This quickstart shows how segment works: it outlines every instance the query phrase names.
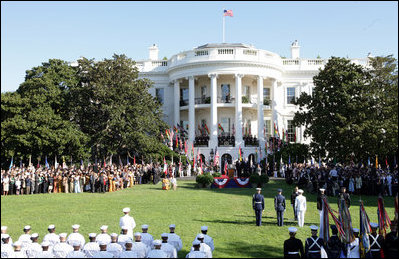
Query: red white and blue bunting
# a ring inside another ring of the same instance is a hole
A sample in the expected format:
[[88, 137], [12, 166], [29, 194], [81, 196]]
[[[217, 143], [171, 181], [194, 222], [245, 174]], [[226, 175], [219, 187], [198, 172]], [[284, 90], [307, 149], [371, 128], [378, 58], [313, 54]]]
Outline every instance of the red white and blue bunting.
[[249, 178], [234, 178], [234, 181], [241, 187], [247, 187], [249, 184]]
[[240, 188], [251, 187], [249, 182], [249, 178], [241, 178], [235, 177], [231, 179], [224, 177], [215, 177], [214, 179], [214, 183], [212, 184], [212, 188], [220, 188], [218, 189], [225, 188]]

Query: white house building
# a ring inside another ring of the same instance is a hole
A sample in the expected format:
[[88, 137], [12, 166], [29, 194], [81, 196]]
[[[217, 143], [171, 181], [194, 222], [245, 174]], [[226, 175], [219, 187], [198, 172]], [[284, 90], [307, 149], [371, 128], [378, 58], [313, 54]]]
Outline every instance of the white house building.
[[[312, 79], [325, 64], [328, 60], [320, 59], [308, 59], [300, 58], [300, 46], [296, 40], [291, 46], [291, 59], [284, 58], [275, 53], [266, 50], [258, 49], [251, 45], [222, 43], [223, 44], [208, 44], [173, 55], [169, 60], [162, 60], [158, 59], [159, 49], [155, 44], [149, 48], [149, 59], [137, 62], [140, 78], [147, 78], [155, 82], [150, 94], [158, 97], [163, 106], [164, 120], [172, 127], [180, 124], [187, 132], [186, 137], [188, 141], [189, 151], [193, 143], [195, 152], [200, 152], [208, 162], [216, 147], [220, 155], [235, 160], [239, 155], [239, 146], [242, 150], [244, 159], [255, 153], [257, 148], [261, 148], [264, 156], [265, 143], [274, 133], [274, 123], [281, 137], [284, 129], [288, 134], [289, 142], [309, 143], [310, 139], [303, 138], [304, 127], [298, 127], [294, 128], [292, 124], [293, 117], [298, 108], [290, 102], [304, 92], [311, 94], [314, 87]], [[368, 58], [351, 60], [355, 63], [367, 66]]]

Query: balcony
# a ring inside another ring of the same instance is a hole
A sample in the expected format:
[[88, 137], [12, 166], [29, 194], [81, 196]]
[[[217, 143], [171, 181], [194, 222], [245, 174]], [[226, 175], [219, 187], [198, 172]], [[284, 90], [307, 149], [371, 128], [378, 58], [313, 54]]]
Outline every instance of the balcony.
[[209, 137], [210, 136], [206, 136], [202, 135], [203, 136], [196, 136], [194, 142], [194, 146], [197, 147], [208, 147]]
[[201, 97], [199, 98], [195, 98], [195, 104], [210, 104], [211, 102], [211, 98], [209, 97]]
[[233, 136], [227, 135], [229, 136], [219, 136], [218, 139], [218, 146], [223, 147], [234, 147], [235, 145], [235, 137]]
[[226, 96], [218, 96], [217, 99], [217, 103], [235, 103], [235, 99], [234, 97]]
[[189, 101], [187, 100], [180, 100], [180, 106], [188, 106], [189, 105]]
[[259, 140], [256, 138], [250, 135], [251, 136], [244, 136], [243, 139], [245, 143], [245, 146], [257, 146], [255, 147], [259, 146]]

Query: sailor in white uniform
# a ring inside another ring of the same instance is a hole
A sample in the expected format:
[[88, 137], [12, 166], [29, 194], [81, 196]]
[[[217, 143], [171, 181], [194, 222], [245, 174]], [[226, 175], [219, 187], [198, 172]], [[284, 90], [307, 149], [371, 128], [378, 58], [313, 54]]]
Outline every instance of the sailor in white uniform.
[[80, 251], [81, 248], [80, 245], [81, 244], [79, 240], [75, 240], [72, 242], [73, 250], [74, 251], [69, 252], [66, 257], [67, 258], [86, 258], [86, 256], [84, 252]]
[[[100, 250], [99, 244], [96, 241], [96, 233], [91, 233], [90, 232], [89, 237], [90, 242], [86, 243], [82, 250], [88, 258], [93, 258], [93, 255]], [[104, 242], [106, 241], [101, 241]]]
[[[121, 245], [117, 243], [118, 235], [116, 233], [112, 233], [111, 236], [111, 243], [107, 245], [106, 249], [109, 253], [113, 254], [114, 257], [117, 258], [119, 257], [120, 253], [122, 253], [123, 249]], [[100, 247], [101, 249], [101, 246]]]
[[[201, 241], [200, 242], [200, 251], [204, 252], [206, 254], [206, 258], [212, 258], [212, 251], [210, 247], [204, 241], [205, 236], [202, 233], [197, 235], [197, 240]], [[192, 246], [191, 251], [194, 251], [194, 249]]]
[[[6, 226], [1, 226], [1, 236], [3, 236], [3, 234], [7, 234], [7, 231], [8, 227]], [[11, 237], [9, 237], [9, 244], [12, 245], [13, 245], [13, 241]], [[3, 241], [1, 241], [1, 244], [3, 244]]]
[[108, 227], [107, 225], [104, 225], [100, 227], [101, 233], [102, 234], [97, 235], [96, 240], [97, 243], [101, 243], [99, 242], [104, 241], [108, 244], [111, 243], [111, 238], [109, 234], [107, 233]]
[[134, 218], [129, 215], [130, 211], [130, 208], [124, 208], [123, 210], [124, 216], [120, 218], [119, 225], [121, 229], [123, 227], [121, 226], [126, 226], [128, 229], [127, 235], [131, 237], [133, 241], [133, 232], [136, 225]]
[[176, 249], [178, 253], [182, 248], [182, 241], [179, 235], [178, 236], [175, 232], [176, 225], [174, 224], [172, 224], [169, 226], [170, 232], [168, 235], [168, 243], [172, 244]]
[[201, 242], [197, 239], [192, 242], [192, 244], [193, 250], [189, 252], [186, 256], [186, 258], [206, 258], [206, 256], [205, 252], [201, 251], [200, 250], [200, 246]]
[[31, 239], [30, 230], [31, 232], [31, 228], [28, 224], [27, 226], [25, 226], [23, 230], [24, 232], [25, 233], [21, 235], [18, 240], [19, 241], [22, 243], [22, 249], [24, 249], [28, 244], [32, 243]]
[[167, 254], [162, 250], [161, 249], [162, 244], [161, 240], [154, 240], [153, 243], [154, 249], [150, 251], [147, 257], [148, 258], [168, 258]]
[[49, 233], [44, 236], [43, 241], [46, 241], [50, 243], [50, 245], [49, 249], [52, 250], [52, 249], [56, 244], [60, 242], [59, 234], [58, 236], [55, 232], [55, 225], [49, 225], [48, 228]]
[[161, 248], [168, 256], [168, 258], [177, 258], [177, 253], [176, 249], [172, 244], [168, 243], [168, 233], [163, 233], [161, 234], [162, 242]]
[[152, 249], [153, 248], [152, 244], [153, 246], [153, 240], [154, 240], [152, 235], [148, 233], [148, 230], [149, 226], [145, 224], [143, 225], [142, 226], [142, 231], [141, 236], [142, 242], [146, 244], [148, 247]]
[[307, 197], [303, 196], [303, 190], [299, 188], [298, 193], [299, 194], [295, 199], [295, 208], [297, 212], [298, 218], [298, 223], [299, 227], [303, 227], [304, 225], [305, 215], [307, 207], [306, 206], [306, 198]]
[[71, 246], [74, 241], [79, 241], [80, 243], [80, 248], [83, 248], [85, 243], [85, 240], [82, 234], [78, 233], [80, 226], [81, 225], [76, 224], [74, 225], [72, 225], [73, 233], [69, 234], [68, 239], [67, 237], [67, 241]]
[[131, 250], [137, 253], [137, 256], [140, 258], [146, 258], [151, 249], [145, 244], [141, 241], [141, 234], [140, 232], [136, 232], [134, 235], [135, 239], [135, 242], [133, 242]]
[[53, 254], [54, 254], [56, 258], [65, 258], [70, 251], [71, 253], [74, 249], [73, 247], [66, 242], [67, 233], [60, 233], [59, 235], [60, 239], [60, 243], [56, 244], [53, 248]]
[[124, 251], [121, 253], [119, 258], [139, 258], [136, 252], [131, 250], [132, 248], [132, 243], [134, 243], [130, 240], [128, 240], [127, 242], [126, 240], [125, 247], [125, 251]]
[[42, 253], [42, 248], [40, 244], [38, 242], [39, 235], [37, 233], [33, 233], [31, 237], [32, 243], [29, 244], [25, 247], [27, 256], [30, 258], [37, 258], [37, 256], [41, 251]]
[[114, 256], [114, 254], [109, 251], [108, 252], [108, 247], [106, 242], [105, 241], [101, 241], [99, 245], [100, 246], [100, 250], [95, 253], [94, 252], [93, 258], [119, 258], [119, 253], [118, 256]]

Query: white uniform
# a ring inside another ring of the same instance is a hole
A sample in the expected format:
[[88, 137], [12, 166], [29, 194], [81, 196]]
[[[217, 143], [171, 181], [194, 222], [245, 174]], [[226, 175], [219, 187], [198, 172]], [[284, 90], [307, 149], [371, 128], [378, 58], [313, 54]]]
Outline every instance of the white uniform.
[[[13, 245], [13, 242], [11, 237], [9, 237], [9, 241], [8, 244]], [[1, 234], [1, 244], [5, 244], [4, 243], [2, 239], [4, 234]]]
[[68, 253], [66, 257], [67, 258], [86, 258], [86, 257], [85, 253], [84, 253], [80, 251], [72, 251]]
[[168, 236], [168, 243], [173, 244], [177, 251], [180, 251], [182, 248], [182, 241], [179, 235], [178, 235], [174, 233], [169, 233]]
[[111, 238], [109, 234], [105, 233], [102, 233], [98, 235], [97, 234], [96, 241], [98, 244], [102, 241], [106, 242], [108, 246], [109, 243], [111, 243]]
[[93, 256], [93, 258], [119, 258], [119, 254], [118, 257], [115, 257], [113, 253], [106, 251], [100, 251], [96, 252]]
[[31, 236], [30, 234], [23, 234], [19, 237], [18, 242], [19, 240], [22, 244], [21, 247], [25, 247], [29, 244], [32, 243]]
[[118, 237], [118, 239], [117, 243], [120, 244], [123, 249], [124, 251], [125, 249], [125, 243], [130, 240], [130, 241], [134, 241], [127, 235], [120, 234]]
[[297, 212], [298, 218], [298, 223], [299, 227], [303, 227], [304, 225], [304, 220], [306, 209], [306, 197], [302, 195], [300, 195], [296, 197], [295, 202], [295, 208]]
[[55, 258], [55, 257], [52, 251], [43, 251], [37, 254], [37, 258]]
[[204, 252], [200, 251], [192, 251], [186, 255], [186, 258], [206, 258], [206, 254]]
[[8, 257], [11, 258], [27, 258], [26, 254], [25, 252], [21, 250], [22, 251], [15, 251]]
[[123, 251], [122, 246], [117, 243], [109, 243], [111, 244], [107, 245], [107, 251], [111, 253], [116, 258], [118, 258], [121, 252]]
[[[214, 250], [214, 243], [213, 238], [206, 234], [202, 234], [204, 235], [204, 243], [205, 243], [210, 247], [213, 252]], [[193, 241], [198, 239], [196, 238]]]
[[355, 238], [355, 240], [349, 244], [348, 250], [348, 254], [347, 258], [360, 258], [359, 243], [359, 238]]
[[151, 250], [148, 255], [147, 258], [168, 258], [167, 254], [162, 250], [158, 249], [153, 249], [155, 250]]
[[[201, 243], [200, 246], [200, 251], [204, 252], [206, 255], [205, 259], [206, 258], [212, 258], [212, 252], [210, 247], [205, 243]], [[190, 251], [192, 251], [190, 252], [194, 251], [194, 249], [192, 246]]]
[[95, 253], [101, 250], [98, 243], [96, 242], [90, 242], [86, 244], [82, 250], [85, 254], [87, 258], [93, 258], [94, 253]]
[[72, 245], [74, 241], [79, 241], [80, 243], [80, 248], [83, 248], [85, 243], [85, 240], [83, 236], [84, 235], [80, 235], [82, 234], [75, 232], [77, 233], [71, 233], [67, 238], [67, 243]]
[[7, 258], [11, 257], [12, 254], [14, 250], [11, 244], [1, 244], [1, 258]]
[[145, 244], [142, 242], [134, 242], [133, 241], [131, 250], [137, 253], [137, 255], [139, 258], [143, 258], [147, 257], [147, 256], [151, 249]]
[[26, 247], [26, 253], [29, 258], [35, 258], [39, 257], [37, 255], [43, 251], [41, 245], [39, 243], [35, 242], [30, 244]]
[[162, 243], [161, 246], [161, 250], [162, 250], [166, 253], [168, 258], [177, 258], [177, 253], [176, 248], [172, 245], [168, 243]]
[[154, 240], [152, 235], [148, 233], [141, 233], [141, 237], [142, 237], [141, 239], [143, 243], [144, 243], [150, 248], [152, 248], [152, 246], [153, 248], [152, 243]]
[[53, 247], [58, 243], [60, 242], [59, 235], [58, 235], [54, 233], [49, 233], [45, 235], [43, 239], [43, 243], [45, 241], [49, 242], [51, 247]]
[[133, 231], [136, 225], [134, 218], [126, 214], [126, 215], [120, 218], [120, 220], [119, 224], [122, 229], [122, 226], [126, 226], [128, 231], [127, 230], [127, 235], [131, 237], [133, 241]]
[[53, 252], [56, 258], [65, 258], [68, 254], [68, 253], [73, 251], [74, 250], [72, 246], [65, 242], [61, 242], [57, 244], [53, 247]]
[[123, 251], [120, 255], [119, 259], [120, 258], [139, 258], [136, 252], [132, 251]]

